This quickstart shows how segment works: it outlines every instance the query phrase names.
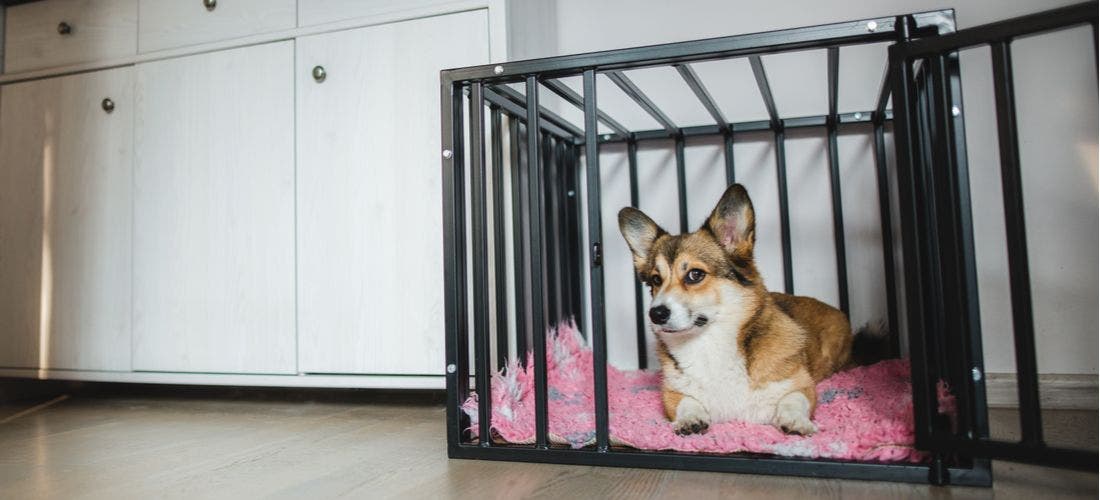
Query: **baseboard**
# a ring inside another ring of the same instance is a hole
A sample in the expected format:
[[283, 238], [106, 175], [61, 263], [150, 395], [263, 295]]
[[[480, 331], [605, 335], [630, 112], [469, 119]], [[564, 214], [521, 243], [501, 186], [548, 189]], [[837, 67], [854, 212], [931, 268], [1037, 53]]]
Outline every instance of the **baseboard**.
[[[1039, 374], [1041, 408], [1049, 409], [1098, 410], [1098, 375], [1082, 374]], [[1014, 408], [1019, 406], [1015, 373], [988, 373], [986, 380], [987, 401], [990, 407], [999, 408]]]

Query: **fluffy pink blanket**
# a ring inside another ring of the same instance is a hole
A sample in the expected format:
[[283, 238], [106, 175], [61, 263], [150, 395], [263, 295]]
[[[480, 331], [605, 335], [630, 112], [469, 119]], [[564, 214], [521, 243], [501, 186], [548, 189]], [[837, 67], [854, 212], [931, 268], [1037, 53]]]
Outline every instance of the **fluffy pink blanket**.
[[[785, 434], [769, 425], [731, 422], [712, 424], [704, 435], [678, 436], [662, 413], [660, 373], [653, 371], [626, 371], [607, 366], [611, 443], [640, 449], [719, 453], [752, 452], [794, 457], [825, 458], [867, 461], [919, 462], [926, 456], [913, 447], [914, 435], [908, 361], [889, 360], [836, 374], [817, 385], [818, 405], [813, 419], [820, 431], [809, 437]], [[564, 324], [548, 335], [549, 433], [552, 442], [577, 448], [595, 444], [592, 353], [574, 326]], [[525, 369], [514, 362], [492, 378], [492, 428], [495, 439], [517, 444], [530, 444], [535, 442], [533, 368]], [[477, 395], [473, 394], [462, 407], [472, 421], [471, 431], [477, 433]], [[954, 401], [944, 388], [940, 387], [941, 410], [950, 411]], [[534, 366], [529, 352], [527, 367]]]

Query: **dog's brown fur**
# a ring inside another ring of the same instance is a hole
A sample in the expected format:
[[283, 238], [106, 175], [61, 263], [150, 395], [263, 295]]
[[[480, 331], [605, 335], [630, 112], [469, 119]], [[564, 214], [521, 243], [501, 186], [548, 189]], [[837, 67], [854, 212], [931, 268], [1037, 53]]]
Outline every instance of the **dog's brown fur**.
[[[706, 294], [716, 301], [721, 290], [736, 286], [739, 291], [742, 322], [736, 332], [738, 349], [746, 367], [752, 388], [759, 388], [770, 383], [788, 380], [792, 382], [792, 392], [802, 392], [810, 403], [811, 416], [816, 404], [816, 383], [849, 364], [853, 337], [848, 319], [844, 313], [813, 298], [768, 292], [754, 262], [755, 216], [748, 194], [741, 185], [732, 185], [726, 192], [703, 227], [691, 234], [669, 235], [637, 210], [628, 208], [620, 212], [620, 225], [634, 253], [634, 264], [640, 280], [650, 285], [654, 297], [659, 291], [700, 297]], [[659, 337], [655, 351], [665, 375], [682, 373], [678, 361]], [[662, 398], [666, 415], [671, 420], [677, 420], [677, 409], [685, 395], [665, 385]], [[692, 269], [704, 270], [706, 278], [698, 283], [685, 282], [685, 275]], [[636, 248], [648, 242], [648, 248]]]

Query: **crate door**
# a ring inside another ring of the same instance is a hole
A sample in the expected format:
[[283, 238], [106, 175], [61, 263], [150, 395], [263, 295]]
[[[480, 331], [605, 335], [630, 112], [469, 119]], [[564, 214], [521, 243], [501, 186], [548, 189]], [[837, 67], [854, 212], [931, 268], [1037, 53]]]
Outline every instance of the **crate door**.
[[[918, 445], [937, 454], [937, 460], [992, 458], [1064, 467], [1096, 470], [1096, 452], [1048, 447], [1042, 437], [1036, 355], [1022, 193], [1020, 159], [1014, 96], [1011, 50], [1013, 38], [1092, 23], [1095, 37], [1096, 3], [1058, 9], [950, 33], [916, 38], [918, 33], [889, 49], [898, 154], [899, 197], [902, 221], [915, 416]], [[990, 45], [1004, 209], [1013, 330], [1022, 438], [1018, 443], [989, 439], [973, 227], [957, 50]], [[956, 397], [953, 411], [942, 404], [945, 389]]]

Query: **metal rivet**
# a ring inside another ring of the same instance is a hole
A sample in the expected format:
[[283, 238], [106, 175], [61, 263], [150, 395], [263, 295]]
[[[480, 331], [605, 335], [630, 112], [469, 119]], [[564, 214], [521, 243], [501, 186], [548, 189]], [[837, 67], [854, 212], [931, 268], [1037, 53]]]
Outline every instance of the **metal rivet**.
[[108, 98], [104, 98], [101, 102], [101, 106], [104, 111], [111, 114], [115, 108], [115, 104], [112, 99]]
[[603, 140], [608, 141], [612, 139], [612, 135], [610, 134], [604, 134], [602, 137]]
[[980, 369], [976, 367], [972, 367], [971, 373], [973, 381], [977, 382], [981, 380], [982, 378], [982, 373]]
[[203, 4], [207, 11], [212, 11], [216, 8], [217, 4], [217, 0], [203, 0]]
[[451, 159], [453, 156], [453, 151], [448, 149], [444, 149], [442, 152], [442, 155], [444, 159]]
[[493, 70], [494, 74], [501, 75], [504, 71], [504, 67], [500, 65], [496, 65]]
[[569, 197], [573, 197], [575, 196], [575, 192], [574, 190], [570, 190], [567, 192], [567, 196]]
[[874, 32], [876, 31], [878, 26], [876, 21], [869, 21], [866, 25], [867, 30], [870, 32]]
[[854, 119], [858, 120], [862, 119], [862, 114], [863, 113], [857, 112], [853, 114]]
[[455, 364], [448, 364], [446, 368], [447, 373], [451, 373], [452, 374], [456, 372], [457, 368]]
[[952, 116], [959, 116], [961, 113], [960, 107], [956, 106], [952, 106], [951, 111]]
[[72, 27], [69, 23], [62, 21], [57, 26], [57, 30], [58, 34], [63, 35], [68, 35], [72, 33]]
[[327, 77], [327, 72], [323, 66], [317, 65], [312, 70], [312, 76], [316, 82], [320, 83], [324, 81]]

